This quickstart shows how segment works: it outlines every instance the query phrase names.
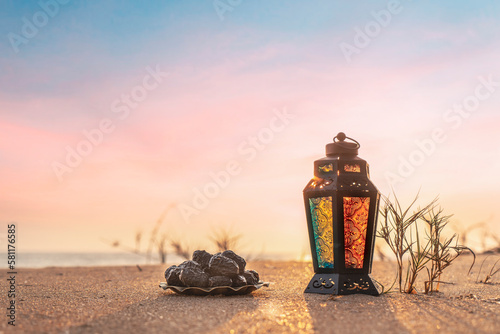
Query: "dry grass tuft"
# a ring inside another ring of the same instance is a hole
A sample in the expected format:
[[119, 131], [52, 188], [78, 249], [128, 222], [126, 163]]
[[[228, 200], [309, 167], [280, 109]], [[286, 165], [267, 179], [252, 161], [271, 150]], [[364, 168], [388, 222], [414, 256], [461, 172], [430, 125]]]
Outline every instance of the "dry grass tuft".
[[[397, 282], [400, 292], [412, 294], [417, 293], [416, 284], [419, 273], [426, 268], [428, 277], [424, 288], [425, 294], [439, 290], [439, 283], [444, 283], [439, 280], [444, 270], [460, 255], [467, 249], [473, 253], [469, 248], [457, 244], [458, 236], [455, 234], [449, 238], [443, 238], [443, 232], [451, 216], [443, 214], [443, 209], [436, 209], [437, 203], [437, 198], [422, 208], [414, 208], [418, 198], [418, 193], [414, 199], [407, 207], [403, 207], [395, 194], [393, 202], [387, 197], [383, 198], [385, 203], [380, 210], [380, 214], [383, 218], [377, 236], [385, 240], [389, 247], [396, 257], [397, 267], [396, 277], [392, 285], [387, 292], [391, 290]], [[420, 236], [425, 228], [425, 237]]]
[[[492, 280], [493, 276], [500, 272], [500, 267], [496, 268], [497, 264], [500, 260], [500, 257], [493, 265], [487, 275], [486, 275], [484, 280], [479, 281], [479, 283], [490, 284], [492, 283]], [[488, 256], [482, 261], [476, 280], [476, 283], [478, 283], [479, 277], [481, 273], [483, 266]]]
[[218, 251], [233, 250], [237, 248], [242, 237], [242, 234], [236, 234], [229, 228], [222, 228], [213, 231], [213, 235], [210, 238], [218, 250]]

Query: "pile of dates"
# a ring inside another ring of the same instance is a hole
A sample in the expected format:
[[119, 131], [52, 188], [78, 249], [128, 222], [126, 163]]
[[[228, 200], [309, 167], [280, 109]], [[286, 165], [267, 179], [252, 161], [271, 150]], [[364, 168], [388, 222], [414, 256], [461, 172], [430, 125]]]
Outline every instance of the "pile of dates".
[[172, 266], [165, 270], [165, 277], [168, 285], [174, 286], [193, 287], [210, 287], [227, 286], [238, 287], [248, 285], [253, 285], [259, 283], [259, 274], [253, 270], [245, 270], [246, 264], [244, 258], [229, 250], [212, 255], [204, 250], [195, 250], [191, 259], [177, 266]]

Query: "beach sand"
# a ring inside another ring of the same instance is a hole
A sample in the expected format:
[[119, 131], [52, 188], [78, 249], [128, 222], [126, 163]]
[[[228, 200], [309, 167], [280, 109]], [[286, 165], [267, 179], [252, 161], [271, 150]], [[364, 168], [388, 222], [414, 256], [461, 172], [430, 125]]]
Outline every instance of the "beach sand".
[[[8, 326], [5, 311], [0, 324], [0, 332], [39, 333], [222, 333], [392, 333], [500, 333], [500, 286], [498, 274], [494, 279], [495, 284], [476, 283], [477, 273], [483, 257], [479, 257], [472, 275], [466, 275], [473, 256], [461, 256], [445, 273], [443, 280], [455, 284], [441, 284], [441, 292], [432, 295], [391, 293], [376, 297], [364, 295], [336, 296], [309, 294], [302, 293], [313, 273], [312, 264], [303, 262], [250, 262], [248, 268], [257, 270], [264, 281], [273, 282], [269, 287], [264, 287], [246, 296], [184, 296], [160, 289], [158, 285], [163, 279], [164, 265], [151, 265], [138, 267], [92, 267], [29, 269], [20, 269], [17, 274], [16, 317], [16, 327]], [[390, 285], [394, 277], [395, 267], [392, 262], [374, 262], [372, 276], [385, 285]], [[4, 310], [7, 305], [7, 270], [1, 270], [1, 299]], [[484, 278], [488, 268], [484, 268], [480, 278]]]

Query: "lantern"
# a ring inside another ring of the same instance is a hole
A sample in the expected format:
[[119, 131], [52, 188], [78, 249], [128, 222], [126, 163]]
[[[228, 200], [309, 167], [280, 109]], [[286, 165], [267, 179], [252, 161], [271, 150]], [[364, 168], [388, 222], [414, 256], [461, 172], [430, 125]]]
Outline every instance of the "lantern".
[[372, 262], [379, 200], [379, 192], [369, 178], [369, 170], [368, 163], [357, 156], [359, 147], [359, 143], [341, 132], [334, 138], [332, 143], [326, 144], [326, 157], [314, 161], [314, 178], [308, 183], [303, 192], [315, 275], [314, 275], [304, 293], [337, 294], [341, 295], [359, 293], [374, 295], [380, 295], [379, 287], [375, 285], [370, 275]]

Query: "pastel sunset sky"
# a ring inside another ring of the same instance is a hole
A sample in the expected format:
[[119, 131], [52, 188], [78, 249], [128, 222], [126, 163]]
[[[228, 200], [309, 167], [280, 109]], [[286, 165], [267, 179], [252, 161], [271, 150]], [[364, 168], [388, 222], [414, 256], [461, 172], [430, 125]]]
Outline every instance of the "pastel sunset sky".
[[[453, 215], [455, 230], [481, 222], [499, 236], [500, 142], [500, 1], [274, 1], [226, 0], [206, 1], [96, 2], [43, 0], [39, 1], [1, 1], [0, 8], [0, 223], [18, 223], [19, 251], [110, 251], [104, 240], [118, 240], [132, 246], [136, 231], [150, 232], [159, 216], [169, 207], [161, 232], [194, 246], [211, 248], [208, 237], [215, 228], [228, 227], [242, 235], [243, 250], [297, 256], [309, 251], [302, 190], [313, 174], [313, 161], [324, 156], [324, 146], [341, 130], [361, 143], [360, 156], [371, 164], [371, 179], [385, 196], [394, 189], [405, 203], [419, 191], [422, 204], [438, 195], [445, 212]], [[201, 201], [198, 194], [208, 192], [210, 198]], [[479, 246], [481, 237], [477, 231], [476, 241]]]

